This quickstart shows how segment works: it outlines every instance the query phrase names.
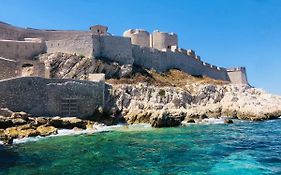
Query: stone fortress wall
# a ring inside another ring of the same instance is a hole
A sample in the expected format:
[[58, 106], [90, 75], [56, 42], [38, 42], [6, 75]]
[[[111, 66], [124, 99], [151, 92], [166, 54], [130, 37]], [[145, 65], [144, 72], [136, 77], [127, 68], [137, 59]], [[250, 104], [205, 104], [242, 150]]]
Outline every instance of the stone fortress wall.
[[3, 79], [5, 79], [14, 77], [18, 76], [18, 63], [16, 61], [8, 59], [1, 57], [0, 58], [0, 68], [1, 72], [0, 76], [0, 80]]
[[[246, 72], [245, 68], [237, 69], [229, 69], [221, 68], [202, 62], [200, 56], [197, 56], [194, 51], [182, 49], [178, 48], [178, 39], [177, 34], [155, 31], [151, 34], [144, 30], [136, 29], [132, 29], [125, 32], [123, 37], [117, 36], [113, 36], [107, 32], [108, 28], [100, 25], [92, 26], [89, 31], [66, 31], [27, 29], [14, 27], [5, 23], [0, 23], [0, 47], [6, 48], [5, 43], [11, 42], [15, 48], [20, 47], [27, 48], [26, 55], [16, 55], [18, 52], [10, 52], [12, 49], [5, 50], [5, 49], [0, 50], [0, 56], [10, 59], [19, 60], [21, 56], [24, 57], [31, 56], [36, 51], [43, 53], [45, 52], [50, 53], [57, 52], [74, 53], [83, 55], [88, 57], [99, 58], [106, 58], [124, 64], [137, 64], [148, 68], [152, 68], [160, 72], [163, 72], [169, 69], [174, 68], [180, 69], [193, 75], [202, 76], [208, 76], [215, 79], [226, 80], [235, 83], [247, 84]], [[41, 44], [39, 44], [38, 40], [41, 40]], [[6, 41], [8, 40], [17, 40], [15, 41]], [[37, 39], [31, 39], [29, 38], [39, 38]], [[17, 46], [17, 44], [21, 45], [23, 46]]]
[[45, 48], [45, 43], [40, 41], [24, 41], [6, 40], [0, 40], [0, 52], [2, 57], [17, 60], [21, 60], [27, 58], [31, 58], [41, 53], [45, 52], [46, 46]]
[[104, 80], [96, 81], [87, 81], [60, 79], [47, 79], [39, 77], [23, 77], [19, 78], [14, 78], [10, 79], [0, 80], [0, 108], [8, 108], [14, 111], [24, 111], [35, 116], [75, 116], [81, 118], [91, 117], [94, 113], [99, 107], [103, 107], [104, 99]]
[[145, 30], [139, 29], [131, 29], [124, 32], [123, 37], [130, 37], [132, 42], [133, 47], [133, 56], [135, 64], [142, 65], [148, 68], [153, 69], [159, 72], [164, 72], [170, 69], [174, 68], [179, 69], [193, 75], [198, 76], [207, 76], [216, 79], [230, 81], [234, 83], [243, 84], [248, 84], [245, 68], [236, 68], [228, 69], [220, 67], [215, 66], [205, 62], [201, 62], [201, 57], [195, 54], [194, 50], [189, 50], [178, 48], [178, 38], [176, 34], [172, 33], [167, 33], [163, 32], [155, 31], [151, 34]]

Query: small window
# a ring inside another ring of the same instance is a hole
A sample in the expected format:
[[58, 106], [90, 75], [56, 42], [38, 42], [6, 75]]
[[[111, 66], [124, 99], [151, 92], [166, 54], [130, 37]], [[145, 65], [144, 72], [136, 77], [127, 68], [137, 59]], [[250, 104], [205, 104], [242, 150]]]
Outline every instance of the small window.
[[168, 49], [171, 49], [171, 46], [167, 46]]

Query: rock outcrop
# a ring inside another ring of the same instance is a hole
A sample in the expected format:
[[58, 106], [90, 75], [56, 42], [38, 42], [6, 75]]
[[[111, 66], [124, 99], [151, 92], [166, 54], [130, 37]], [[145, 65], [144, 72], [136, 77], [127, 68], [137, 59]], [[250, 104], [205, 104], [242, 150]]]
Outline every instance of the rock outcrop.
[[83, 120], [73, 117], [64, 117], [66, 118], [58, 117], [34, 117], [24, 112], [13, 112], [8, 109], [2, 108], [0, 110], [1, 117], [0, 115], [0, 140], [7, 144], [13, 144], [13, 139], [18, 138], [32, 137], [37, 136], [41, 136], [46, 137], [44, 136], [54, 135], [58, 133], [58, 129], [82, 129], [80, 130], [86, 129], [94, 131], [94, 126], [95, 122], [87, 120]]
[[45, 64], [45, 68], [50, 69], [50, 78], [55, 78], [76, 79], [87, 80], [89, 74], [94, 73], [104, 73], [107, 78], [118, 78], [130, 76], [132, 72], [132, 65], [121, 65], [116, 62], [112, 62], [101, 58], [94, 59], [85, 57], [81, 55], [70, 54], [64, 53], [52, 53], [48, 54], [43, 54], [34, 59], [38, 59]]
[[[206, 118], [219, 118], [223, 116], [227, 118], [237, 118], [243, 120], [252, 120], [254, 121], [278, 118], [281, 114], [281, 97], [270, 94], [260, 89], [258, 89], [244, 85], [237, 85], [227, 84], [223, 85], [201, 84], [191, 84], [182, 88], [178, 87], [159, 87], [148, 85], [142, 83], [137, 85], [114, 85], [109, 89], [106, 100], [107, 106], [106, 110], [113, 115], [121, 112], [128, 124], [141, 123], [149, 123], [155, 127], [159, 127], [176, 126], [180, 125], [182, 121], [189, 122], [199, 122]], [[231, 120], [226, 120], [226, 123], [231, 123]]]

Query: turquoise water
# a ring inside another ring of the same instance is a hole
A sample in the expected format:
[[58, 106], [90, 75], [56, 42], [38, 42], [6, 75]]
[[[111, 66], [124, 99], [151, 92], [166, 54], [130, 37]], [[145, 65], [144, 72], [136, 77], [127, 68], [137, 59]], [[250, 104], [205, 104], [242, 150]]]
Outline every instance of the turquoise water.
[[121, 129], [117, 131], [98, 133], [91, 135], [64, 136], [47, 138], [34, 142], [29, 142], [6, 147], [0, 145], [0, 174], [180, 174], [218, 174], [222, 175], [275, 174], [281, 174], [281, 120], [273, 120], [275, 121], [258, 122], [252, 123], [246, 122], [229, 125], [218, 124], [212, 125], [192, 125], [185, 127], [176, 128], [146, 129], [133, 129], [129, 131], [125, 129]]

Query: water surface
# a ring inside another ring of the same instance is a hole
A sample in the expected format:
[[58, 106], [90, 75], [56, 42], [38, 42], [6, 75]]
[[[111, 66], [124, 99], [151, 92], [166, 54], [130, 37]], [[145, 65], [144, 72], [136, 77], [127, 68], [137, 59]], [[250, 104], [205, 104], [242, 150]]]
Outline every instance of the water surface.
[[30, 142], [8, 146], [0, 146], [0, 174], [180, 174], [218, 174], [231, 175], [270, 174], [274, 175], [281, 174], [281, 120], [275, 120], [263, 122], [246, 122], [229, 125], [220, 124], [204, 125], [191, 125], [186, 127], [153, 129], [151, 128], [133, 128], [128, 129], [124, 128], [114, 131], [98, 133], [90, 135], [85, 135], [65, 136], [45, 138], [35, 142]]

